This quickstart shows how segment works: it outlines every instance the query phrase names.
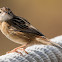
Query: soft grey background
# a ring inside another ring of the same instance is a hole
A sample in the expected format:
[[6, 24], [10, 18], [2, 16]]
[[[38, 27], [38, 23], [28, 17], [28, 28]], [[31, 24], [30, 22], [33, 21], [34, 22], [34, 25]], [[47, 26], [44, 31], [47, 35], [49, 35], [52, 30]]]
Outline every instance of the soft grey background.
[[[0, 7], [5, 7], [3, 6], [11, 8], [11, 9], [16, 15], [26, 18], [30, 23], [31, 21], [32, 26], [33, 25], [38, 29], [46, 36], [49, 38], [51, 38], [62, 34], [62, 0], [0, 0]], [[4, 54], [6, 52], [18, 46], [21, 46], [9, 40], [0, 32], [0, 55]]]

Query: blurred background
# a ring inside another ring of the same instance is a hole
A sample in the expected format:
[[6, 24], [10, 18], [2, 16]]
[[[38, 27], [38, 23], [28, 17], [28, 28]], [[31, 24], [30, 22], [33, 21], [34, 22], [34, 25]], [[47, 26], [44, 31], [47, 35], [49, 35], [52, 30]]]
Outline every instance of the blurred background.
[[[59, 35], [62, 35], [62, 0], [0, 0], [0, 7], [9, 7], [14, 13], [15, 14], [19, 16], [24, 17], [26, 19], [34, 26], [38, 29], [39, 29], [39, 31], [43, 33], [43, 34], [49, 38], [52, 38]], [[0, 55], [4, 54], [8, 51], [9, 51], [18, 46], [20, 46], [20, 45], [13, 42], [9, 40], [0, 32]]]

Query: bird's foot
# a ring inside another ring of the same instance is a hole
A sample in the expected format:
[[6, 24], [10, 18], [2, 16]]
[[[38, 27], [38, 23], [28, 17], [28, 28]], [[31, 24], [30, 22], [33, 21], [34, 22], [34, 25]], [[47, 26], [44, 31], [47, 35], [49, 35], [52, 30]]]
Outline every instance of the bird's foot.
[[25, 51], [26, 48], [22, 46], [18, 47], [6, 53], [11, 53], [15, 52], [20, 54], [23, 55], [23, 53], [29, 54], [27, 53], [29, 52]]

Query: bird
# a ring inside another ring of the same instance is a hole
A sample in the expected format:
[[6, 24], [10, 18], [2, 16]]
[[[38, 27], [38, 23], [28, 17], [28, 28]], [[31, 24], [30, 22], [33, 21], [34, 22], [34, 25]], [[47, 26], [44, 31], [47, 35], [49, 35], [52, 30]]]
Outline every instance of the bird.
[[9, 53], [15, 52], [19, 52], [17, 50], [21, 48], [23, 49], [21, 50], [23, 50], [27, 53], [25, 50], [27, 47], [38, 44], [48, 45], [52, 45], [57, 46], [61, 48], [62, 48], [62, 46], [58, 44], [51, 41], [37, 29], [29, 22], [24, 18], [22, 17], [17, 16], [12, 12], [10, 8], [6, 7], [2, 7], [1, 9], [0, 7], [0, 30], [6, 37], [12, 41], [21, 45], [21, 46], [18, 47], [13, 49], [14, 50], [9, 51]]

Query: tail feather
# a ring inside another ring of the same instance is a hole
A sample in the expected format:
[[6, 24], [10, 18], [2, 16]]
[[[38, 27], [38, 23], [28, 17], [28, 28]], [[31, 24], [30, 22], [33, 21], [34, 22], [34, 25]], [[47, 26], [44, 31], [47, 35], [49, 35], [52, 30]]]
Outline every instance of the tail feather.
[[62, 46], [54, 42], [50, 41], [49, 42], [53, 44], [51, 45], [58, 47], [62, 49]]
[[[54, 42], [50, 41], [51, 40], [45, 37], [46, 36], [42, 36], [38, 39], [41, 39], [39, 40], [42, 44], [47, 45], [52, 45], [62, 49], [62, 46]], [[42, 40], [43, 40], [43, 41], [42, 42]]]
[[58, 47], [62, 49], [62, 46], [54, 42], [50, 41], [50, 39], [46, 38], [46, 40], [52, 44], [54, 46]]

